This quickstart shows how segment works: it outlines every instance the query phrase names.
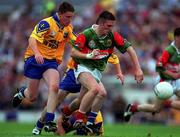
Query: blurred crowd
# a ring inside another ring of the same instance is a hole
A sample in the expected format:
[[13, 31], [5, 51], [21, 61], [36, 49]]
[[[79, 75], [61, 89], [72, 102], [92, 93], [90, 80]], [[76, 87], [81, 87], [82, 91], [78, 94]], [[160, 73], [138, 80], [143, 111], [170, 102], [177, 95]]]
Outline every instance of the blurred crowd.
[[[180, 23], [180, 4], [179, 0], [92, 0], [90, 5], [87, 6], [85, 1], [82, 1], [81, 5], [75, 5], [75, 9], [77, 6], [77, 11], [73, 20], [74, 32], [78, 34], [80, 32], [85, 28], [91, 26], [95, 21], [98, 14], [104, 9], [112, 11], [117, 16], [117, 23], [115, 29], [122, 34], [122, 36], [131, 41], [138, 54], [141, 65], [145, 75], [150, 76], [155, 75], [155, 62], [162, 51], [173, 39], [173, 31], [175, 27], [179, 27]], [[11, 99], [15, 92], [15, 89], [21, 85], [25, 85], [23, 74], [23, 55], [27, 46], [28, 38], [34, 26], [40, 20], [47, 16], [51, 15], [55, 12], [55, 8], [59, 1], [53, 1], [45, 0], [37, 6], [34, 1], [27, 0], [25, 4], [19, 7], [14, 7], [14, 11], [6, 13], [7, 12], [0, 13], [0, 110], [7, 110], [11, 109]], [[116, 96], [116, 98], [108, 98], [108, 107], [103, 108], [114, 108], [109, 111], [115, 116], [121, 114], [127, 102], [120, 96]], [[30, 104], [29, 102], [25, 102], [21, 109], [31, 108], [34, 109], [38, 109], [45, 105], [46, 101], [44, 93], [46, 91], [41, 91], [38, 102], [35, 104]], [[126, 55], [119, 55], [123, 72], [125, 74], [131, 75], [133, 72], [133, 66], [130, 64]], [[110, 75], [114, 72], [111, 68], [107, 70], [106, 75]], [[119, 103], [119, 107], [112, 107]], [[35, 9], [34, 6], [39, 7], [39, 9]], [[84, 2], [86, 6], [83, 6]], [[39, 89], [44, 90], [45, 88]]]

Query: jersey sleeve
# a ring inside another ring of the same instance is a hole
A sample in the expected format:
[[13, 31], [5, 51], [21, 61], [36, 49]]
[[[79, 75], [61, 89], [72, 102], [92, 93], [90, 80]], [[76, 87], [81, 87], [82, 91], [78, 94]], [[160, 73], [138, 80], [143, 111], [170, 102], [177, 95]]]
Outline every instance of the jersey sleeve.
[[43, 43], [44, 37], [48, 32], [50, 28], [50, 26], [48, 22], [44, 20], [43, 20], [39, 22], [35, 27], [31, 35], [29, 36], [34, 38], [41, 43]]
[[128, 47], [131, 46], [131, 43], [122, 37], [119, 33], [115, 32], [113, 34], [114, 36], [115, 46], [121, 53], [125, 53]]
[[79, 34], [76, 39], [74, 43], [74, 48], [80, 50], [82, 50], [85, 45], [86, 41], [86, 38], [84, 34]]
[[115, 54], [111, 54], [111, 55], [108, 59], [108, 63], [114, 64], [114, 65], [119, 63], [119, 59], [117, 55]]
[[166, 48], [165, 49], [159, 59], [157, 60], [156, 65], [156, 71], [158, 72], [165, 71], [165, 65], [169, 62], [169, 58], [173, 55], [175, 51], [174, 47], [170, 46], [169, 46]]

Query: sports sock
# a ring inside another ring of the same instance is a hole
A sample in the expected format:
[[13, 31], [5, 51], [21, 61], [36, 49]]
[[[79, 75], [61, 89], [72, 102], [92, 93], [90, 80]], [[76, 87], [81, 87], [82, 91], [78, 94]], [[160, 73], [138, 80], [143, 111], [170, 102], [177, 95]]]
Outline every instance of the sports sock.
[[98, 113], [97, 112], [93, 112], [91, 111], [88, 116], [87, 125], [91, 125], [94, 124], [96, 117]]
[[45, 118], [46, 122], [47, 123], [53, 121], [55, 117], [55, 114], [53, 113], [46, 112]]
[[42, 129], [44, 126], [44, 122], [40, 121], [40, 119], [39, 119], [36, 124], [36, 126], [38, 129]]
[[136, 104], [132, 104], [131, 107], [130, 111], [134, 113], [134, 112], [138, 112], [137, 106], [139, 105]]
[[75, 125], [73, 124], [77, 121], [85, 122], [86, 117], [85, 112], [82, 112], [78, 110], [79, 111], [77, 111], [70, 117], [69, 122], [72, 124], [70, 125]]
[[25, 96], [24, 92], [26, 88], [27, 87], [21, 87], [19, 90], [18, 97], [21, 99], [25, 98]]
[[170, 100], [166, 100], [165, 102], [164, 100], [163, 106], [166, 108], [170, 108], [171, 106], [172, 101]]
[[69, 108], [69, 106], [64, 106], [61, 111], [67, 116], [69, 116], [73, 113], [72, 112]]

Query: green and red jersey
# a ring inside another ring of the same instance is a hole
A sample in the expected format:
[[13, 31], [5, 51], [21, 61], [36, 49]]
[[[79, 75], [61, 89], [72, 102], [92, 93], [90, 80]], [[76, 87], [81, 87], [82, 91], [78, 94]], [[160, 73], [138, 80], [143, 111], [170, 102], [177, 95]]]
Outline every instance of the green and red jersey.
[[105, 67], [106, 67], [108, 58], [110, 57], [114, 50], [114, 48], [117, 48], [121, 53], [125, 53], [127, 48], [132, 44], [129, 42], [120, 35], [119, 33], [115, 32], [109, 32], [106, 36], [102, 37], [99, 37], [94, 30], [93, 27], [92, 27], [85, 30], [80, 34], [78, 36], [75, 42], [74, 47], [75, 48], [82, 52], [87, 54], [88, 53], [92, 52], [92, 50], [97, 49], [99, 49], [101, 54], [92, 59], [84, 59], [74, 58], [77, 64], [81, 64], [93, 70], [93, 69], [97, 69], [101, 71], [104, 71]]
[[172, 72], [176, 72], [175, 73], [179, 72], [180, 55], [180, 52], [179, 51], [174, 44], [174, 42], [172, 42], [163, 52], [159, 60], [158, 60], [156, 68], [157, 72], [159, 72], [159, 74], [162, 80], [173, 80], [173, 78], [168, 75], [164, 74], [163, 71], [168, 70]]

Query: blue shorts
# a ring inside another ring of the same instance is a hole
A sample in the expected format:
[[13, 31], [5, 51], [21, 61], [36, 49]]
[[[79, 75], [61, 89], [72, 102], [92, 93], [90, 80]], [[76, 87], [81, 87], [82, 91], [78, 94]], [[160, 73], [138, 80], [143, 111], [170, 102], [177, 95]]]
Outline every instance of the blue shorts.
[[44, 59], [44, 63], [42, 64], [38, 64], [35, 59], [33, 55], [32, 57], [27, 58], [26, 62], [25, 60], [24, 69], [24, 75], [29, 78], [36, 79], [41, 79], [43, 76], [43, 74], [46, 70], [51, 69], [56, 69], [57, 71], [58, 64], [56, 60], [54, 59], [50, 60], [48, 59]]
[[71, 93], [76, 93], [80, 92], [81, 86], [81, 85], [76, 83], [76, 79], [74, 74], [74, 70], [73, 69], [69, 69], [66, 73], [66, 74], [62, 81], [60, 82], [59, 87], [61, 89], [67, 91]]

